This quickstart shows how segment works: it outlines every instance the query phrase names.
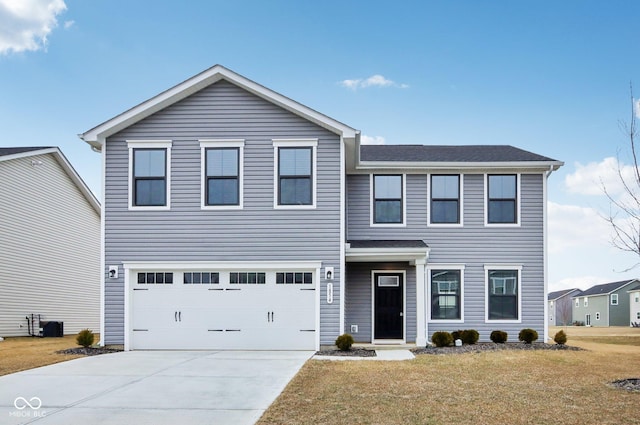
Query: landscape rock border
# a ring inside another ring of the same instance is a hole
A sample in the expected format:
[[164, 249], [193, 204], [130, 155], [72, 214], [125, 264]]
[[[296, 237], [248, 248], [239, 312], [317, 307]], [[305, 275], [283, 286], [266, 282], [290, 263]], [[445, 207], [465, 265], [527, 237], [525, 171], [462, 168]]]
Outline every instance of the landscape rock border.
[[632, 392], [636, 392], [640, 393], [640, 378], [628, 378], [614, 381], [609, 384], [615, 388], [625, 390]]
[[123, 351], [123, 350], [111, 348], [101, 347], [76, 347], [78, 348], [73, 348], [57, 351], [56, 353], [60, 354], [77, 355], [83, 355], [90, 356], [104, 354], [119, 352]]
[[411, 350], [415, 355], [426, 354], [436, 355], [455, 354], [471, 353], [508, 350], [530, 350], [528, 351], [541, 350], [572, 351], [585, 351], [579, 347], [555, 344], [539, 343], [526, 344], [521, 342], [513, 343], [505, 343], [481, 342], [483, 343], [461, 345], [460, 347], [439, 347], [431, 346], [416, 348]]

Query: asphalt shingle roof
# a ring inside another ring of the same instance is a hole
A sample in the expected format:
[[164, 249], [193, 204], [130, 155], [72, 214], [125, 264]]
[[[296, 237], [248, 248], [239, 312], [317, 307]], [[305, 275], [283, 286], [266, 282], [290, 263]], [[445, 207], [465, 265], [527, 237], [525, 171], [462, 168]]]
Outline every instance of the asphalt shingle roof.
[[623, 280], [625, 281], [620, 281], [596, 285], [582, 292], [579, 296], [604, 295], [612, 292], [617, 290], [633, 281], [634, 280]]
[[568, 289], [552, 292], [548, 294], [548, 300], [555, 300], [564, 296], [574, 291], [578, 291], [578, 293], [573, 296], [578, 296], [582, 293], [579, 289], [575, 288], [571, 289]]
[[421, 240], [350, 240], [348, 242], [352, 248], [428, 248], [427, 244]]
[[51, 147], [0, 147], [0, 156], [5, 156], [17, 154], [27, 152], [45, 149], [49, 149]]
[[537, 162], [557, 161], [556, 160], [530, 152], [508, 145], [380, 145], [361, 145], [360, 156], [361, 161], [420, 162]]

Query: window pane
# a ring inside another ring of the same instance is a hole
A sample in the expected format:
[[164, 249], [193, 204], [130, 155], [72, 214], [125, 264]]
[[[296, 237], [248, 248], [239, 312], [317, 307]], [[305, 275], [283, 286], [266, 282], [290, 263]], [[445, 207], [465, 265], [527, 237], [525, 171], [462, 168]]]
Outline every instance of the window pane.
[[435, 175], [431, 177], [431, 195], [432, 199], [458, 199], [459, 191], [459, 176], [455, 175]]
[[396, 176], [376, 175], [374, 177], [375, 199], [402, 199], [402, 176]]
[[511, 200], [502, 200], [498, 201], [492, 200], [489, 203], [488, 211], [489, 217], [489, 223], [516, 223], [516, 205], [515, 201]]
[[432, 223], [459, 223], [458, 210], [458, 200], [446, 201], [438, 200], [440, 201], [432, 201], [431, 220]]
[[282, 178], [280, 181], [280, 204], [285, 205], [308, 205], [312, 204], [311, 193], [311, 178]]
[[211, 274], [207, 272], [206, 273], [202, 273], [202, 278], [201, 280], [203, 284], [207, 284], [211, 283], [211, 278], [210, 280]]
[[214, 148], [214, 149], [206, 149], [207, 159], [207, 176], [211, 177], [214, 176], [238, 176], [238, 155], [239, 151], [237, 148], [221, 149]]
[[208, 205], [238, 205], [239, 201], [238, 196], [238, 180], [233, 178], [226, 178], [222, 179], [208, 179], [207, 183], [208, 185]]
[[153, 150], [149, 149], [134, 149], [134, 177], [165, 177], [165, 158], [166, 150], [162, 149], [157, 149]]
[[135, 206], [158, 206], [165, 205], [165, 181], [162, 179], [154, 179], [150, 180], [135, 180]]
[[311, 176], [311, 148], [279, 148], [279, 172], [281, 176], [294, 176], [298, 175], [307, 176]]
[[489, 198], [496, 199], [494, 198], [501, 199], [516, 198], [516, 175], [489, 175]]
[[431, 275], [431, 295], [432, 299], [431, 310], [431, 315], [432, 319], [461, 319], [460, 297], [461, 293], [461, 272], [458, 270], [432, 270]]
[[402, 223], [401, 205], [401, 201], [375, 201], [375, 223]]
[[165, 278], [164, 276], [165, 282], [165, 284], [173, 284], [173, 273], [165, 273]]
[[159, 284], [163, 284], [164, 282], [164, 273], [156, 273], [156, 283]]
[[140, 284], [144, 284], [146, 281], [145, 276], [146, 278], [146, 274], [144, 273], [138, 273], [137, 276], [137, 283]]
[[518, 272], [515, 270], [495, 270], [489, 272], [489, 291], [488, 295], [489, 299], [489, 319], [498, 320], [503, 320], [518, 319]]

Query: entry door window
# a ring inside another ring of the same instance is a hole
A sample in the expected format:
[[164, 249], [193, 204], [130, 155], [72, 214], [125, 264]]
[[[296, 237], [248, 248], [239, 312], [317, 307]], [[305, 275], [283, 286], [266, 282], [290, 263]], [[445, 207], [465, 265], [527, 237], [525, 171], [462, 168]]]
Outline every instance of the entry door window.
[[403, 275], [397, 273], [393, 274], [389, 273], [374, 275], [374, 339], [403, 339], [404, 331], [404, 320], [403, 316], [404, 312], [404, 290]]

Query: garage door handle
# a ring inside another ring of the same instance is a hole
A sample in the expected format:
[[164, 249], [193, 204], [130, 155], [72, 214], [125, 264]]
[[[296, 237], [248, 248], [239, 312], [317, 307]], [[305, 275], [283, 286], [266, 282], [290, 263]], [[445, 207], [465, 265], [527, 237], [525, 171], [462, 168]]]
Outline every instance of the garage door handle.
[[269, 322], [273, 322], [274, 320], [274, 313], [272, 312], [267, 312], [267, 321]]
[[174, 321], [177, 322], [178, 320], [177, 321], [177, 316], [178, 312], [176, 312], [178, 311], [174, 312]]
[[182, 322], [181, 321], [181, 311], [179, 311], [178, 314], [178, 321]]

